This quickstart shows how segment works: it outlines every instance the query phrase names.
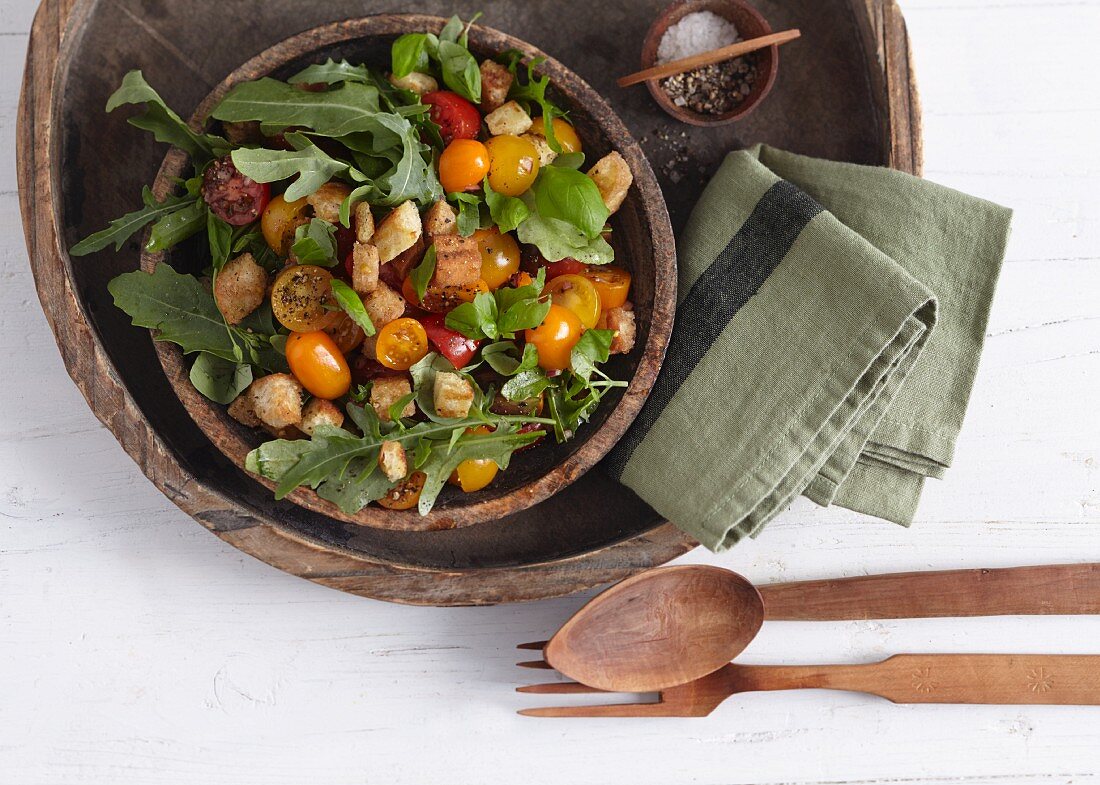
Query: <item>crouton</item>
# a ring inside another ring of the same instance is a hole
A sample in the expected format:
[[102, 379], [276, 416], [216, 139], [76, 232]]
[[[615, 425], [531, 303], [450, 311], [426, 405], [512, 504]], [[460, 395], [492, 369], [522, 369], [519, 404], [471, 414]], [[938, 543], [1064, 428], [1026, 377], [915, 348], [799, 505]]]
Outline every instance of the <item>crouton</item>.
[[395, 482], [404, 478], [408, 471], [407, 459], [404, 447], [398, 441], [383, 441], [379, 452], [378, 461], [379, 466], [388, 480]]
[[480, 64], [481, 84], [481, 108], [483, 113], [492, 113], [506, 102], [508, 93], [512, 85], [514, 78], [510, 71], [504, 66], [491, 60], [485, 60]]
[[226, 263], [216, 277], [213, 289], [214, 296], [217, 306], [228, 323], [237, 324], [254, 311], [264, 302], [267, 292], [268, 276], [265, 270], [257, 264], [251, 253], [245, 253]]
[[365, 308], [375, 328], [379, 329], [402, 316], [405, 310], [406, 302], [402, 296], [383, 282], [379, 281], [375, 289], [363, 298]]
[[375, 224], [370, 205], [365, 202], [359, 202], [355, 204], [353, 213], [354, 217], [353, 222], [357, 241], [368, 244], [371, 240], [375, 231]]
[[299, 424], [302, 418], [302, 386], [291, 374], [277, 373], [262, 377], [252, 382], [246, 393], [251, 397], [255, 414], [263, 424], [278, 429]]
[[609, 329], [615, 333], [611, 343], [610, 354], [626, 354], [633, 350], [636, 339], [636, 321], [632, 304], [628, 302], [621, 307], [609, 309], [602, 313], [597, 325], [598, 329]]
[[609, 211], [613, 213], [619, 209], [625, 199], [633, 181], [633, 176], [626, 162], [619, 152], [615, 151], [600, 159], [586, 174], [594, 180]]
[[526, 111], [515, 101], [509, 101], [490, 113], [484, 118], [491, 135], [521, 135], [525, 133], [531, 128], [533, 121]]
[[301, 420], [297, 427], [311, 437], [318, 426], [325, 424], [339, 428], [344, 423], [344, 413], [334, 404], [328, 400], [313, 397], [303, 410]]
[[240, 393], [229, 405], [227, 411], [230, 416], [245, 426], [254, 428], [259, 427], [263, 424], [256, 414], [252, 397], [247, 391]]
[[306, 197], [308, 203], [313, 209], [315, 217], [332, 224], [340, 224], [340, 209], [343, 202], [351, 194], [351, 189], [346, 183], [331, 181], [321, 186], [318, 190]]
[[389, 75], [388, 79], [391, 84], [400, 89], [411, 91], [419, 96], [438, 90], [439, 86], [437, 80], [429, 74], [414, 71], [402, 77], [396, 77], [392, 74]]
[[433, 393], [435, 410], [438, 416], [446, 418], [461, 418], [467, 416], [473, 402], [474, 392], [470, 382], [458, 374], [449, 372], [438, 372], [435, 377]]
[[422, 234], [414, 244], [389, 262], [396, 279], [402, 280], [408, 276], [410, 270], [419, 264], [422, 260], [427, 247], [427, 241]]
[[377, 360], [376, 343], [377, 345], [377, 332], [372, 336], [368, 336], [364, 335], [364, 339], [359, 347], [360, 353], [362, 356], [370, 360]]
[[530, 142], [534, 145], [539, 157], [540, 166], [546, 166], [551, 164], [556, 158], [558, 154], [552, 149], [547, 141], [543, 136], [532, 133], [526, 133], [520, 137]]
[[[370, 395], [370, 402], [381, 421], [391, 421], [389, 409], [404, 397], [409, 395], [412, 391], [411, 383], [406, 376], [389, 376], [375, 379], [372, 384]], [[415, 404], [410, 400], [401, 413], [401, 417], [412, 417], [415, 413]]]
[[406, 201], [393, 210], [377, 227], [371, 241], [378, 248], [380, 262], [384, 264], [397, 257], [400, 253], [413, 246], [422, 235], [422, 221], [418, 210], [412, 201]]
[[424, 232], [430, 241], [441, 236], [457, 234], [457, 215], [454, 209], [446, 200], [440, 199], [428, 210], [424, 217]]
[[359, 347], [365, 338], [365, 331], [346, 313], [342, 311], [334, 315], [334, 321], [322, 330], [331, 337], [341, 352], [346, 356]]
[[379, 282], [379, 271], [380, 267], [378, 249], [372, 244], [356, 241], [353, 246], [352, 263], [352, 288], [361, 295], [365, 295], [374, 291]]
[[431, 284], [438, 287], [459, 286], [475, 283], [481, 276], [481, 256], [477, 241], [472, 237], [462, 237], [458, 235], [445, 235], [437, 238], [434, 243], [436, 251], [436, 265]]

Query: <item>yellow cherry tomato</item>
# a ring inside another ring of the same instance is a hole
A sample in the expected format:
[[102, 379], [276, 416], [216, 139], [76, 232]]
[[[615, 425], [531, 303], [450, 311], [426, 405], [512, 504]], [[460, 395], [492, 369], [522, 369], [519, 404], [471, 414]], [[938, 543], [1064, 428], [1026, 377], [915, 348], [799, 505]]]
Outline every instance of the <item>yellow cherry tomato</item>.
[[310, 332], [327, 328], [339, 318], [340, 311], [328, 308], [334, 304], [331, 286], [332, 274], [327, 270], [315, 265], [295, 265], [286, 268], [278, 275], [272, 289], [271, 300], [273, 314], [282, 325], [295, 332]]
[[629, 272], [619, 267], [602, 265], [594, 265], [588, 267], [582, 275], [592, 282], [599, 294], [602, 308], [605, 311], [622, 306], [628, 299], [632, 278]]
[[[557, 140], [564, 153], [582, 152], [582, 144], [573, 126], [561, 118], [553, 118], [552, 127]], [[534, 120], [529, 132], [546, 138], [544, 118], [540, 116]]]
[[575, 314], [586, 329], [594, 328], [599, 320], [601, 309], [601, 302], [597, 289], [589, 279], [581, 275], [567, 274], [556, 277], [547, 283], [544, 292], [550, 294], [553, 302], [566, 308]]
[[488, 176], [490, 185], [494, 191], [509, 196], [518, 196], [528, 190], [537, 177], [540, 165], [539, 153], [532, 142], [515, 135], [502, 135], [491, 138], [486, 144], [489, 153], [490, 165]]
[[[489, 485], [498, 473], [499, 468], [495, 462], [489, 459], [472, 459], [461, 462], [449, 477], [449, 482], [459, 487], [466, 493], [471, 493], [482, 489]], [[488, 434], [492, 431], [486, 426], [480, 426], [467, 429], [467, 433], [476, 434]]]
[[427, 478], [425, 473], [416, 470], [407, 478], [399, 483], [381, 498], [377, 500], [379, 505], [385, 508], [393, 510], [408, 510], [417, 506], [425, 483]]
[[292, 373], [306, 390], [316, 397], [328, 400], [338, 398], [349, 391], [351, 380], [350, 369], [343, 354], [330, 336], [320, 330], [306, 333], [292, 332], [286, 341], [286, 357]]
[[551, 304], [549, 312], [541, 325], [534, 329], [525, 329], [525, 340], [536, 347], [539, 357], [539, 364], [544, 370], [559, 371], [569, 367], [571, 351], [581, 337], [583, 327], [580, 320], [573, 312], [558, 304]]
[[379, 331], [375, 349], [378, 362], [391, 369], [405, 371], [422, 359], [428, 352], [428, 340], [426, 332], [420, 322], [413, 318], [403, 317], [387, 324]]
[[296, 229], [310, 220], [307, 211], [308, 203], [305, 197], [292, 202], [287, 202], [282, 194], [273, 198], [268, 204], [261, 216], [261, 231], [265, 240], [271, 249], [281, 256], [288, 256], [294, 241]]
[[517, 242], [510, 234], [502, 234], [497, 228], [476, 230], [472, 236], [477, 243], [481, 258], [481, 277], [492, 291], [506, 283], [520, 268], [520, 250]]
[[442, 186], [448, 193], [459, 192], [478, 186], [490, 171], [490, 154], [485, 145], [474, 139], [463, 138], [452, 141], [444, 150], [439, 159], [439, 176]]

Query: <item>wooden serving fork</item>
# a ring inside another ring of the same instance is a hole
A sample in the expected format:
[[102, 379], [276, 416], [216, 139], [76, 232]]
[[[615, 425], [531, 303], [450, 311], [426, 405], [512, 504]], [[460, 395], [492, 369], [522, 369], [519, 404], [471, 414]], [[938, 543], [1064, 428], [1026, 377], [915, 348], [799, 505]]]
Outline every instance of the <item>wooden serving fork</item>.
[[[869, 693], [899, 704], [1100, 705], [1100, 655], [901, 654], [876, 663], [852, 665], [796, 666], [764, 666], [729, 664], [702, 678], [660, 691], [657, 702], [580, 706], [541, 707], [522, 710], [520, 714], [539, 717], [700, 717], [709, 715], [728, 697], [745, 692], [802, 689], [828, 689]], [[516, 691], [529, 694], [584, 694], [605, 692], [576, 682], [562, 682], [519, 687]]]

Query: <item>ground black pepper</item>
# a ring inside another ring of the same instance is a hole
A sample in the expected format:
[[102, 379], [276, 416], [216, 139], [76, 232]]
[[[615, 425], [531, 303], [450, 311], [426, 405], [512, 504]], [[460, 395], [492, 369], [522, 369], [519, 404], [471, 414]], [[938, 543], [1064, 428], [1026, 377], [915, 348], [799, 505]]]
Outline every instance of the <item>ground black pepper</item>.
[[758, 77], [756, 58], [751, 55], [741, 57], [671, 76], [661, 82], [661, 86], [676, 106], [702, 114], [719, 115], [732, 111], [749, 96]]

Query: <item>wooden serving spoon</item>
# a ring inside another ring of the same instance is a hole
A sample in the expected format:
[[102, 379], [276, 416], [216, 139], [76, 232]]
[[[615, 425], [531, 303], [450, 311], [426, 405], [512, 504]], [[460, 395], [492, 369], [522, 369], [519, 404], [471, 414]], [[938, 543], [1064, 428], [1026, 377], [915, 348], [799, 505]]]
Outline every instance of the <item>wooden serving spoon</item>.
[[627, 579], [594, 598], [565, 623], [543, 648], [545, 662], [574, 680], [606, 691], [653, 692], [704, 677], [730, 662], [753, 640], [764, 620], [832, 620], [1100, 613], [1100, 563], [1011, 568], [909, 573], [773, 585], [757, 588], [735, 572], [703, 564], [657, 568]]

